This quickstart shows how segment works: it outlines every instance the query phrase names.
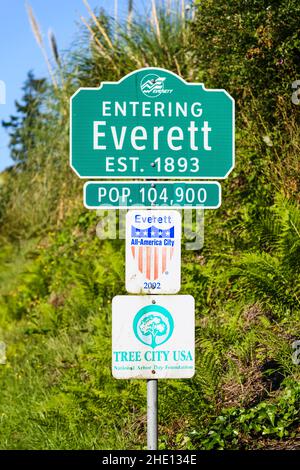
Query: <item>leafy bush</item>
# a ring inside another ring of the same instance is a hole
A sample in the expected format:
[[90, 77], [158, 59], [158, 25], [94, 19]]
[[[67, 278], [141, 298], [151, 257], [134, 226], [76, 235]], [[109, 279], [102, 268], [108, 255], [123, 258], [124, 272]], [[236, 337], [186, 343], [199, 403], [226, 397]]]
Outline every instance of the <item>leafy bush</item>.
[[78, 86], [99, 86], [100, 81], [117, 80], [134, 69], [145, 66], [166, 67], [190, 81], [203, 80], [206, 86], [226, 87], [237, 99], [237, 166], [227, 182], [222, 182], [223, 200], [221, 209], [205, 212], [205, 244], [200, 253], [183, 250], [181, 293], [193, 294], [196, 302], [196, 375], [192, 380], [160, 381], [159, 424], [160, 448], [255, 448], [268, 445], [271, 437], [281, 447], [287, 439], [293, 444], [299, 410], [299, 367], [291, 362], [291, 342], [299, 337], [299, 193], [299, 110], [290, 101], [290, 84], [299, 72], [297, 26], [299, 7], [294, 0], [225, 2], [197, 2], [194, 19], [172, 14], [167, 9], [154, 11], [152, 19], [138, 18], [119, 28], [115, 36], [113, 21], [102, 12], [86, 20], [77, 45], [61, 60], [56, 49], [57, 71], [41, 97], [41, 108], [48, 116], [42, 123], [30, 121], [30, 131], [34, 137], [27, 149], [25, 162], [2, 174], [0, 190], [1, 251], [0, 256], [0, 339], [7, 343], [7, 364], [0, 367], [0, 378], [2, 386], [0, 410], [1, 421], [0, 448], [69, 449], [145, 448], [145, 386], [144, 381], [115, 381], [110, 374], [111, 300], [114, 295], [124, 293], [124, 244], [122, 240], [99, 240], [96, 236], [97, 215], [82, 208], [82, 184], [68, 166], [68, 99]]
[[276, 402], [262, 402], [250, 409], [241, 408], [239, 409], [223, 409], [215, 421], [208, 429], [192, 432], [192, 439], [199, 443], [200, 447], [207, 450], [216, 449], [237, 449], [249, 446], [251, 440], [260, 437], [264, 438], [269, 437], [276, 437], [280, 439], [296, 436], [299, 419], [300, 391], [300, 387], [298, 383], [290, 382], [287, 386], [284, 392]]

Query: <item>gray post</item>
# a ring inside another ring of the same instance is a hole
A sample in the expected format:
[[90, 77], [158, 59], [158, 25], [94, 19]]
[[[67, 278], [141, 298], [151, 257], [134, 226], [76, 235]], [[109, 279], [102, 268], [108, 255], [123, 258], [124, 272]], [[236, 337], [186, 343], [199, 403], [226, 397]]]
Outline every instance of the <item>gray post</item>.
[[148, 379], [147, 382], [147, 446], [148, 450], [157, 450], [158, 440], [158, 427], [157, 423], [158, 407], [158, 379]]

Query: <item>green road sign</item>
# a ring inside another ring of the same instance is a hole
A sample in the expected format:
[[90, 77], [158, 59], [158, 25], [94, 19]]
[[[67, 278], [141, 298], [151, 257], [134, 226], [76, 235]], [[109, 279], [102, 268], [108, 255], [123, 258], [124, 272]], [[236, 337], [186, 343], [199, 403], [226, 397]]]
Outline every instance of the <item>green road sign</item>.
[[174, 73], [158, 68], [144, 68], [131, 73], [118, 82], [103, 82], [99, 88], [81, 88], [71, 97], [70, 165], [80, 178], [149, 178], [180, 179], [189, 178], [221, 179], [227, 177], [234, 167], [234, 99], [224, 90], [207, 90], [203, 84], [188, 83]]
[[84, 186], [84, 204], [87, 209], [110, 208], [135, 208], [178, 207], [214, 209], [220, 207], [221, 203], [221, 187], [219, 183], [210, 181], [202, 182], [147, 182], [93, 182], [87, 182]]

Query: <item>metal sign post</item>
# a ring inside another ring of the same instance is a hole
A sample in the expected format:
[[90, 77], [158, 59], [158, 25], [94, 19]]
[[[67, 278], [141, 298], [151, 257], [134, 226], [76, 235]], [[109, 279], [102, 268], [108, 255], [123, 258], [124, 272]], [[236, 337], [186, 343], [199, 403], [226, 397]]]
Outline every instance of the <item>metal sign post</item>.
[[158, 444], [158, 381], [155, 379], [148, 379], [147, 382], [147, 446], [148, 450], [157, 450]]
[[193, 377], [195, 370], [195, 340], [194, 297], [187, 295], [126, 295], [114, 297], [112, 303], [112, 374], [117, 379], [147, 379], [147, 445], [149, 450], [157, 450], [158, 434], [158, 379], [170, 379], [189, 378]]

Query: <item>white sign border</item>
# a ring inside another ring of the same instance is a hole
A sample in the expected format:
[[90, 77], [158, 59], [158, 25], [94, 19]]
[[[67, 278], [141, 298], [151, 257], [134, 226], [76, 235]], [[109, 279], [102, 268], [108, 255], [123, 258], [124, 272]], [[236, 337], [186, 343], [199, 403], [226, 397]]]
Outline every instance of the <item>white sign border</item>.
[[[192, 379], [196, 372], [196, 356], [195, 333], [196, 318], [195, 315], [195, 298], [191, 295], [187, 294], [179, 295], [174, 295], [165, 296], [163, 295], [117, 295], [112, 300], [112, 308], [114, 312], [115, 303], [122, 298], [145, 298], [145, 304], [136, 307], [140, 309], [146, 306], [146, 301], [147, 299], [147, 305], [151, 305], [154, 299], [158, 305], [168, 309], [171, 307], [163, 305], [165, 301], [179, 299], [184, 300], [184, 298], [190, 298], [192, 302], [192, 327], [191, 331], [192, 335], [193, 367], [190, 372], [179, 376], [175, 373], [170, 372], [170, 376], [162, 376], [160, 377], [152, 373], [148, 376], [146, 372], [142, 371], [141, 376], [135, 377], [122, 377], [115, 374], [113, 369], [114, 363], [113, 355], [115, 350], [114, 345], [115, 344], [113, 330], [114, 323], [116, 320], [114, 313], [112, 317], [112, 336], [111, 359], [111, 372], [113, 377], [117, 380], [146, 380], [150, 379], [161, 380], [181, 380]], [[184, 320], [185, 316], [184, 311], [179, 314]]]
[[[86, 203], [86, 189], [88, 185], [92, 185], [101, 184], [101, 181], [89, 181], [85, 182], [83, 189], [83, 203], [85, 208], [88, 209], [102, 210], [117, 209], [131, 210], [138, 209], [152, 209], [156, 210], [171, 209], [177, 210], [182, 209], [217, 209], [221, 207], [222, 199], [222, 191], [221, 184], [217, 181], [208, 181], [201, 180], [197, 181], [190, 181], [183, 183], [193, 185], [200, 184], [204, 184], [217, 185], [219, 192], [219, 202], [217, 206], [191, 205], [171, 205], [173, 206], [165, 205], [156, 206], [154, 205], [148, 206], [138, 205], [124, 206], [120, 205], [116, 206], [111, 205], [91, 206]], [[155, 180], [143, 181], [138, 181], [111, 181], [111, 185], [112, 184], [120, 184], [118, 185], [127, 184], [149, 184], [154, 183], [155, 185]], [[160, 181], [157, 183], [162, 183], [166, 185], [171, 185], [175, 184], [175, 181], [169, 182], [171, 181]], [[105, 181], [104, 184], [109, 184], [110, 181]], [[178, 183], [182, 182], [178, 180]]]
[[[69, 162], [70, 166], [76, 175], [81, 179], [131, 179], [135, 176], [119, 176], [121, 175], [113, 176], [80, 176], [76, 169], [72, 166], [72, 103], [73, 99], [80, 91], [87, 90], [100, 90], [105, 85], [117, 85], [127, 78], [142, 71], [154, 71], [156, 70], [166, 72], [174, 76], [186, 85], [200, 87], [207, 92], [220, 92], [226, 94], [232, 102], [233, 105], [232, 110], [232, 165], [224, 177], [205, 177], [206, 179], [217, 180], [215, 179], [221, 180], [226, 179], [235, 167], [235, 99], [224, 89], [207, 89], [203, 83], [192, 82], [188, 82], [178, 75], [171, 71], [160, 67], [144, 67], [129, 73], [116, 82], [106, 81], [101, 83], [99, 87], [80, 87], [70, 98], [70, 119], [69, 142]], [[144, 179], [166, 179], [166, 175], [163, 176], [156, 175], [152, 176], [145, 176]], [[188, 180], [192, 178], [196, 180], [203, 179], [203, 177], [193, 177], [189, 176], [185, 177], [183, 175], [180, 179]], [[178, 176], [168, 176], [168, 179], [178, 179]], [[140, 174], [137, 178], [143, 178]]]
[[[161, 277], [156, 281], [149, 281], [149, 283], [156, 282], [165, 283], [168, 285], [173, 283], [174, 287], [172, 290], [171, 288], [167, 289], [163, 287], [159, 290], [153, 289], [151, 288], [145, 289], [142, 287], [136, 290], [130, 290], [129, 271], [130, 271], [128, 258], [133, 256], [129, 254], [131, 251], [128, 245], [130, 237], [127, 240], [128, 221], [130, 212], [135, 212], [144, 211], [144, 207], [142, 208], [133, 209], [127, 212], [126, 217], [126, 226], [125, 249], [125, 288], [128, 293], [134, 295], [176, 295], [181, 289], [181, 251], [182, 229], [182, 215], [178, 210], [174, 209], [160, 208], [160, 212], [176, 212], [177, 214], [175, 218], [174, 214], [174, 223], [177, 216], [179, 218], [178, 223], [178, 228], [180, 232], [180, 238], [176, 238], [178, 245], [179, 245], [176, 250], [176, 263], [178, 271], [178, 276], [174, 276], [173, 272], [169, 273], [170, 275], [167, 280], [163, 281]], [[140, 276], [142, 276], [140, 272], [139, 273], [136, 266], [133, 274]], [[145, 209], [145, 212], [149, 213], [150, 211]], [[144, 280], [143, 282], [148, 282]], [[174, 280], [175, 277], [176, 283]]]

